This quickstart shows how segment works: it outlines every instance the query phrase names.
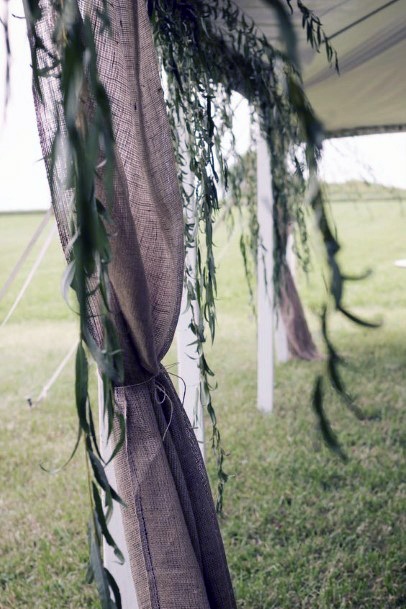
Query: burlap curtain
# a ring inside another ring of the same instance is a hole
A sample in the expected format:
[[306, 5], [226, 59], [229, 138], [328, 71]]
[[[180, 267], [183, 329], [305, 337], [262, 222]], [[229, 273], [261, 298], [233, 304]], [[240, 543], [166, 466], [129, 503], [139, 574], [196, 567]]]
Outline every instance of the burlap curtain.
[[[144, 0], [111, 0], [110, 5], [113, 35], [95, 33], [100, 76], [110, 99], [114, 128], [117, 161], [111, 243], [113, 256], [110, 266], [114, 319], [124, 356], [125, 385], [116, 389], [116, 402], [128, 421], [125, 446], [114, 462], [118, 491], [127, 505], [122, 514], [132, 573], [139, 607], [143, 609], [226, 609], [236, 607], [214, 506], [204, 464], [193, 432], [169, 377], [160, 363], [172, 341], [180, 307], [184, 259], [182, 202], [180, 198], [174, 157], [154, 46]], [[48, 158], [56, 126], [54, 107], [60, 101], [59, 80], [55, 78], [43, 79], [44, 101], [35, 98], [39, 130], [44, 156]], [[54, 206], [62, 244], [66, 255], [69, 239], [68, 223], [71, 194], [62, 187], [64, 168], [61, 160], [53, 176]], [[51, 33], [54, 19], [51, 0], [43, 0], [43, 16], [37, 28], [48, 48], [52, 48]], [[101, 331], [97, 319], [97, 302], [93, 302], [91, 330], [95, 339], [101, 343]], [[98, 0], [88, 0], [81, 5], [95, 24]], [[97, 187], [99, 200], [104, 199], [101, 180]]]

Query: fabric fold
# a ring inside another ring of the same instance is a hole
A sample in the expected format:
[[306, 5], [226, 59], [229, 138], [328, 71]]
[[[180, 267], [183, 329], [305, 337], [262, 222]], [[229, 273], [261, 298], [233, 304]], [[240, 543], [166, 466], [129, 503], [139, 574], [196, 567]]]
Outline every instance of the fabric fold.
[[[109, 227], [112, 261], [109, 268], [112, 291], [111, 302], [112, 314], [123, 355], [125, 374], [124, 386], [115, 388], [116, 404], [127, 420], [126, 442], [113, 462], [119, 491], [126, 505], [122, 510], [124, 530], [139, 609], [235, 609], [235, 601], [207, 474], [196, 438], [170, 379], [160, 363], [172, 343], [180, 307], [184, 264], [183, 213], [171, 136], [159, 74], [157, 56], [144, 0], [114, 0], [108, 3], [113, 34], [101, 31], [97, 24], [98, 12], [105, 9], [103, 0], [84, 0], [79, 3], [81, 12], [89, 16], [94, 27], [99, 74], [110, 102], [115, 142], [116, 167], [112, 223]], [[61, 102], [60, 81], [56, 71], [52, 78], [43, 79], [43, 100], [34, 94], [41, 143], [53, 194], [53, 205], [64, 252], [68, 257], [71, 193], [63, 187], [66, 170], [61, 159], [52, 173], [49, 166], [53, 141], [58, 123], [64, 133], [63, 121], [55, 113]], [[55, 52], [52, 35], [55, 17], [52, 0], [41, 0], [42, 16], [36, 28], [48, 51]], [[89, 327], [95, 340], [102, 346], [103, 334], [98, 313], [98, 299], [90, 301]], [[107, 205], [103, 189], [103, 176], [99, 175], [96, 182], [97, 198]], [[39, 68], [46, 66], [47, 52], [39, 52]], [[92, 100], [84, 100], [91, 116]]]
[[[162, 368], [160, 374], [150, 382], [116, 389], [116, 400], [121, 412], [125, 413], [129, 441], [119, 455], [115, 469], [119, 493], [130, 508], [123, 508], [122, 513], [128, 546], [140, 546], [144, 548], [143, 575], [138, 566], [133, 573], [137, 590], [141, 585], [141, 580], [147, 578], [149, 583], [151, 608], [174, 607], [178, 609], [203, 608], [231, 608], [236, 606], [209, 482], [199, 446], [190, 423], [166, 371]], [[134, 531], [134, 511], [139, 525]]]

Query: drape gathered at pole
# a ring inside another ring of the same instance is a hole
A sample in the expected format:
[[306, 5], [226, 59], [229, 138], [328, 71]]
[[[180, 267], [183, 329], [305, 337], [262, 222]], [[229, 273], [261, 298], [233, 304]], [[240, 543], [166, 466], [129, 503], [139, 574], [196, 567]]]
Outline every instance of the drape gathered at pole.
[[[96, 27], [98, 10], [102, 8], [102, 0], [85, 0], [79, 7], [89, 15], [94, 26], [100, 78], [108, 94], [114, 127], [116, 166], [112, 223], [109, 227], [112, 261], [109, 266], [112, 314], [123, 354], [125, 378], [124, 385], [115, 388], [116, 404], [126, 418], [126, 437], [124, 446], [115, 459], [115, 472], [119, 493], [127, 506], [121, 509], [131, 569], [140, 609], [232, 609], [235, 602], [207, 474], [195, 436], [170, 379], [160, 363], [172, 341], [179, 313], [182, 288], [184, 255], [182, 202], [180, 196], [170, 132], [145, 0], [114, 0], [108, 3], [113, 32], [103, 32]], [[58, 122], [63, 132], [64, 126], [54, 113], [61, 99], [60, 78], [48, 77], [43, 79], [43, 100], [35, 95], [38, 125], [44, 157], [50, 163], [51, 146]], [[69, 226], [71, 194], [64, 184], [63, 156], [50, 176], [55, 214], [65, 255], [69, 257]], [[52, 49], [51, 33], [54, 19], [52, 0], [43, 0], [42, 16], [36, 27], [48, 47]], [[96, 297], [91, 304], [89, 327], [94, 338], [101, 346], [103, 338]], [[96, 181], [97, 198], [107, 205], [101, 174]], [[103, 151], [100, 151], [100, 173], [103, 166]], [[39, 53], [40, 65], [48, 59]]]

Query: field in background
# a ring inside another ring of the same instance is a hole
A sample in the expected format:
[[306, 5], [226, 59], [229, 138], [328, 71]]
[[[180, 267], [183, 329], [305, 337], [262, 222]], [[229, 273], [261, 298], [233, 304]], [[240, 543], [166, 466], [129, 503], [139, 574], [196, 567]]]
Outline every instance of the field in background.
[[[360, 328], [334, 316], [331, 333], [350, 364], [344, 376], [367, 417], [360, 423], [331, 394], [328, 413], [350, 459], [345, 466], [325, 449], [316, 431], [310, 400], [313, 379], [322, 363], [291, 362], [276, 368], [275, 413], [265, 417], [256, 410], [256, 329], [248, 300], [238, 248], [238, 234], [229, 242], [219, 233], [219, 331], [208, 359], [216, 373], [215, 403], [225, 447], [229, 453], [226, 466], [231, 478], [227, 486], [222, 528], [240, 609], [401, 609], [406, 607], [405, 538], [406, 472], [405, 468], [406, 338], [406, 271], [393, 266], [394, 259], [406, 258], [406, 202], [365, 202], [333, 204], [333, 213], [344, 245], [341, 257], [349, 274], [372, 268], [375, 272], [367, 281], [349, 286], [345, 301], [361, 316], [385, 321], [381, 329], [373, 331]], [[65, 471], [52, 475], [44, 472], [39, 465], [54, 469], [68, 458], [76, 433], [76, 417], [73, 399], [73, 361], [67, 367], [43, 403], [30, 410], [26, 397], [35, 397], [76, 339], [76, 320], [60, 296], [59, 284], [63, 268], [62, 254], [55, 240], [25, 297], [8, 324], [0, 330], [1, 501], [0, 506], [0, 609], [81, 609], [98, 607], [93, 588], [84, 583], [87, 553], [86, 528], [88, 504], [83, 453], [79, 453]], [[0, 216], [0, 286], [39, 222], [39, 215]], [[323, 298], [323, 285], [316, 263], [307, 278], [300, 273], [301, 290], [314, 334], [319, 341], [317, 313]], [[0, 321], [4, 317], [24, 279], [24, 271], [9, 295], [0, 305]], [[312, 238], [314, 261], [320, 257], [320, 245]], [[214, 464], [209, 453], [209, 469], [214, 481]], [[167, 357], [168, 365], [175, 363], [174, 350]]]

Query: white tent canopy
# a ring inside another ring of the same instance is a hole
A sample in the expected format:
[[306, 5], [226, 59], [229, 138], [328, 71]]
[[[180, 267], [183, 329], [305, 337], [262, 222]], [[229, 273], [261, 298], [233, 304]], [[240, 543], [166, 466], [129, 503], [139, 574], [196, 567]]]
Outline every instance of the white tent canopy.
[[[299, 55], [301, 59], [306, 92], [318, 115], [323, 122], [328, 133], [334, 136], [389, 131], [406, 130], [406, 0], [306, 0], [304, 4], [320, 18], [324, 28], [338, 54], [340, 76], [328, 66], [324, 52], [316, 53], [311, 49], [301, 25], [301, 15], [293, 1], [294, 17], [299, 43]], [[263, 0], [236, 0], [238, 4], [272, 42], [278, 43], [280, 36], [277, 18], [267, 2]]]

